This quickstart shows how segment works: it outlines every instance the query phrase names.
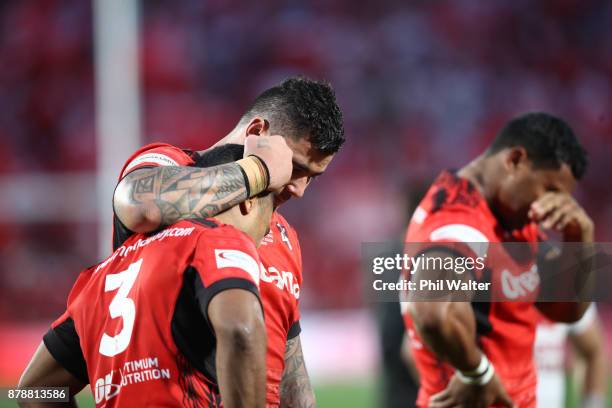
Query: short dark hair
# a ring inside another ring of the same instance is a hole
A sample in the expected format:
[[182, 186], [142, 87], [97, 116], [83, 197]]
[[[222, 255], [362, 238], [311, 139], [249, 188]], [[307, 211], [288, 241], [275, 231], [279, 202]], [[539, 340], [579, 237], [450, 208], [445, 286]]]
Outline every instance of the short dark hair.
[[325, 154], [332, 154], [337, 152], [345, 141], [342, 113], [336, 102], [335, 94], [330, 84], [309, 79], [302, 76], [287, 79], [279, 85], [268, 89], [259, 95], [242, 117], [241, 121], [249, 120], [255, 116], [259, 115], [269, 120], [271, 131], [295, 139], [308, 135], [311, 143], [316, 150]]
[[226, 144], [217, 146], [211, 149], [207, 150], [200, 154], [196, 161], [195, 166], [204, 168], [216, 166], [237, 161], [243, 158], [244, 152], [244, 146], [239, 144]]
[[587, 155], [585, 150], [579, 142], [570, 126], [563, 120], [550, 114], [541, 112], [523, 114], [513, 119], [503, 127], [487, 150], [487, 154], [493, 154], [505, 148], [519, 146], [523, 147], [536, 167], [560, 169], [562, 163], [567, 164], [571, 169], [573, 175], [576, 179], [580, 179], [586, 171], [587, 163]]

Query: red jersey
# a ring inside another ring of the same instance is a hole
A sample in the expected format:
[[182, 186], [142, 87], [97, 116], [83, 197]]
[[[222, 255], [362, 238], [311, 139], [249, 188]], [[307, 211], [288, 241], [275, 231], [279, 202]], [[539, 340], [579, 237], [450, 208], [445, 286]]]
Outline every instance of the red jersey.
[[[267, 389], [266, 396], [268, 406], [278, 406], [280, 402], [280, 384], [285, 363], [284, 359], [287, 340], [294, 338], [300, 333], [298, 305], [302, 283], [302, 271], [301, 250], [296, 232], [276, 210], [272, 218], [269, 232], [258, 249], [259, 256], [264, 267], [260, 277], [260, 294], [264, 310], [268, 342], [266, 359], [267, 377]], [[183, 150], [167, 144], [155, 143], [142, 148], [129, 158], [121, 172], [121, 177], [138, 168], [169, 165], [176, 166], [197, 166], [197, 155], [188, 150]], [[132, 233], [123, 226], [115, 218], [114, 244], [120, 243]]]
[[[415, 212], [408, 227], [406, 238], [407, 243], [425, 243], [442, 242], [465, 243], [452, 248], [464, 252], [464, 256], [486, 256], [485, 269], [481, 272], [487, 274], [485, 278], [490, 283], [494, 299], [503, 301], [471, 303], [476, 319], [478, 345], [492, 363], [504, 386], [517, 407], [535, 407], [536, 375], [533, 359], [533, 349], [538, 313], [534, 305], [539, 291], [539, 278], [536, 262], [538, 232], [536, 224], [529, 224], [522, 230], [509, 234], [505, 233], [480, 193], [469, 181], [448, 172], [443, 172], [434, 183]], [[418, 337], [408, 312], [404, 316], [416, 364], [420, 374], [421, 384], [417, 405], [426, 407], [430, 397], [445, 388], [455, 371], [451, 366], [439, 360]], [[518, 261], [496, 243], [509, 241], [528, 243], [529, 254]], [[480, 243], [477, 247], [469, 243]]]
[[97, 407], [131, 406], [162, 406], [221, 407], [215, 365], [216, 340], [207, 312], [209, 301], [220, 291], [232, 288], [247, 289], [259, 297], [257, 288], [260, 272], [260, 265], [254, 242], [247, 236], [233, 227], [209, 220], [179, 222], [153, 235], [136, 234], [131, 237], [106, 260], [82, 272], [69, 295], [67, 310], [54, 324], [43, 340], [52, 355], [77, 377], [90, 384]]

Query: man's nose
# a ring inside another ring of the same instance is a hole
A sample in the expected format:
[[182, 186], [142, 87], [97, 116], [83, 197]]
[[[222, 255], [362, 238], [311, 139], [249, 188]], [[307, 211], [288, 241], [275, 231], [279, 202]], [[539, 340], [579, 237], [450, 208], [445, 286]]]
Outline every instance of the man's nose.
[[296, 179], [291, 181], [287, 186], [289, 193], [293, 196], [297, 198], [299, 198], [303, 197], [305, 190], [307, 186], [307, 177], [301, 177], [303, 178]]

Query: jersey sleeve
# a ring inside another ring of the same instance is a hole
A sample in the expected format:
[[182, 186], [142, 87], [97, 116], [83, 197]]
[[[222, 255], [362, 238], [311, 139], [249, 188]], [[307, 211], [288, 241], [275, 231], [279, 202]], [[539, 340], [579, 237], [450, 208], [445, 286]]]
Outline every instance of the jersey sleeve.
[[70, 373], [85, 384], [89, 383], [86, 362], [80, 344], [80, 340], [72, 318], [66, 315], [62, 318], [57, 320], [44, 336], [43, 341], [46, 347], [55, 360]]
[[[301, 247], [300, 248], [299, 238], [295, 229], [289, 226], [289, 232], [290, 238], [294, 243], [294, 250], [297, 266], [298, 264], [298, 269], [296, 272], [296, 276], [300, 290], [303, 288], [303, 275], [302, 273], [303, 269]], [[290, 340], [298, 336], [301, 332], [300, 319], [299, 298], [298, 298], [294, 309], [292, 318], [293, 322], [290, 327], [287, 336], [287, 340]]]
[[[490, 250], [490, 239], [485, 228], [487, 222], [475, 211], [468, 209], [449, 206], [432, 214], [424, 212], [418, 217], [418, 207], [409, 226], [405, 242], [405, 253], [410, 256], [417, 257], [429, 251], [435, 250], [447, 252], [453, 256], [473, 260], [474, 265], [480, 265], [484, 264]], [[480, 278], [483, 271], [481, 268], [476, 267], [471, 269], [476, 278]]]
[[85, 360], [80, 343], [80, 339], [76, 329], [72, 315], [73, 304], [83, 289], [88, 283], [94, 267], [84, 270], [78, 277], [68, 297], [66, 311], [57, 319], [52, 323], [50, 328], [43, 338], [43, 341], [48, 350], [55, 360], [74, 376], [85, 383], [89, 383]]
[[213, 297], [224, 290], [233, 289], [243, 289], [251, 292], [259, 298], [259, 289], [260, 263], [254, 243], [243, 233], [229, 226], [220, 226], [215, 229], [213, 234], [200, 234], [191, 266], [197, 271], [197, 276], [201, 283], [196, 289], [196, 296], [204, 315], [208, 319], [207, 311], [209, 304]]
[[490, 241], [485, 230], [482, 226], [484, 224], [476, 211], [470, 211], [462, 209], [450, 209], [441, 210], [435, 213], [417, 218], [413, 217], [406, 236], [406, 243], [413, 244], [422, 251], [432, 248], [446, 248], [465, 256], [486, 256]]
[[[145, 146], [138, 150], [127, 160], [122, 169], [120, 175], [119, 180], [123, 179], [126, 175], [135, 170], [147, 167], [172, 166], [189, 166], [194, 164], [192, 157], [180, 148], [164, 143], [153, 143]], [[113, 251], [119, 247], [134, 233], [124, 225], [114, 213], [113, 216], [113, 230], [112, 247]]]
[[290, 326], [288, 333], [287, 334], [287, 340], [291, 340], [300, 335], [301, 333], [301, 327], [300, 322], [301, 321], [297, 320]]
[[162, 143], [153, 143], [145, 146], [136, 152], [128, 159], [123, 168], [120, 175], [120, 179], [124, 177], [129, 173], [137, 169], [145, 167], [172, 166], [189, 166], [194, 164], [192, 157], [178, 147]]

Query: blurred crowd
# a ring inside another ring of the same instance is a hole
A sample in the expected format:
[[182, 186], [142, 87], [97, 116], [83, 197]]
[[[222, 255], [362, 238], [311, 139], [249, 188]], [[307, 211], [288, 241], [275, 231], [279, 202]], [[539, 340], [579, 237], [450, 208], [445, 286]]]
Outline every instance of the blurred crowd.
[[[590, 153], [590, 168], [576, 195], [596, 221], [598, 241], [612, 241], [612, 192], [608, 187], [612, 141], [611, 94], [612, 52], [612, 4], [603, 0], [482, 1], [466, 0], [447, 2], [383, 0], [364, 2], [341, 0], [289, 1], [186, 0], [181, 2], [141, 1], [141, 46], [144, 142], [163, 141], [200, 150], [228, 132], [257, 93], [291, 75], [304, 74], [332, 82], [345, 115], [347, 142], [324, 176], [316, 181], [303, 199], [289, 203], [281, 210], [296, 228], [301, 238], [305, 279], [302, 302], [304, 308], [345, 308], [362, 306], [363, 279], [360, 270], [361, 243], [400, 239], [408, 219], [407, 204], [442, 168], [457, 168], [481, 152], [504, 122], [516, 114], [531, 110], [543, 110], [558, 114], [571, 124]], [[49, 175], [95, 170], [93, 26], [91, 3], [79, 0], [14, 1], [0, 2], [0, 178], [5, 179], [32, 172]], [[49, 319], [60, 311], [78, 270], [96, 262], [96, 221], [69, 224], [50, 220], [28, 223], [4, 221], [0, 230], [0, 319]], [[88, 201], [76, 197], [71, 205], [78, 206]]]

